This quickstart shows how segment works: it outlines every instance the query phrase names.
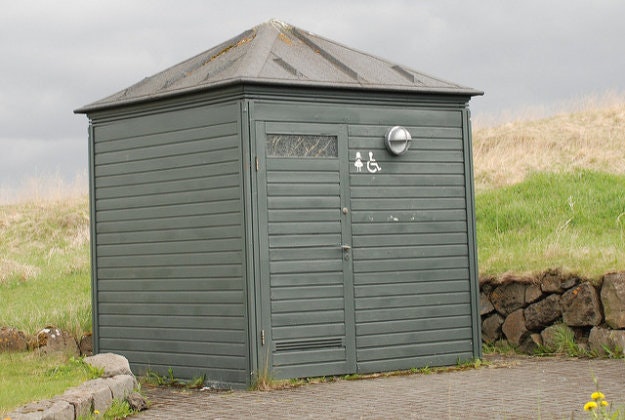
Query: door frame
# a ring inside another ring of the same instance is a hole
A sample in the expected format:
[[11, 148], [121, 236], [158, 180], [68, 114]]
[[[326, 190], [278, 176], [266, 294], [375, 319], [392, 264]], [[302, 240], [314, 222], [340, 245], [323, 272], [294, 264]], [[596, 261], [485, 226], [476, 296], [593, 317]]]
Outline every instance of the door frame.
[[[343, 244], [352, 245], [351, 202], [349, 185], [350, 167], [348, 144], [348, 125], [322, 123], [265, 121], [250, 119], [250, 129], [255, 147], [255, 157], [251, 164], [257, 166], [250, 171], [255, 174], [253, 182], [256, 185], [254, 199], [256, 206], [254, 217], [256, 224], [254, 231], [257, 260], [256, 268], [255, 295], [259, 301], [256, 307], [257, 376], [272, 376], [273, 362], [273, 351], [271, 295], [269, 264], [268, 228], [266, 139], [268, 134], [319, 135], [337, 136], [338, 147], [340, 195], [341, 235]], [[343, 265], [343, 282], [346, 364], [350, 373], [356, 373], [357, 369], [356, 353], [355, 306], [353, 266], [353, 247]], [[347, 209], [346, 214], [342, 209]]]

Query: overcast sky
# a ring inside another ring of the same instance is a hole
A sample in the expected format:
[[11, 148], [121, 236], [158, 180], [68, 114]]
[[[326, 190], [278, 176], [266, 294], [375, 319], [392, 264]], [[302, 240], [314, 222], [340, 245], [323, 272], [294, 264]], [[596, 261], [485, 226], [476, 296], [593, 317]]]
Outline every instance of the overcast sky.
[[496, 115], [514, 115], [530, 108], [552, 107], [590, 95], [625, 92], [625, 0], [509, 0], [362, 0], [354, 1], [328, 0], [275, 0], [263, 1], [157, 0], [57, 1], [0, 0], [0, 189], [20, 185], [29, 177], [44, 177], [57, 174], [68, 180], [87, 170], [87, 117], [73, 114], [74, 109], [114, 93], [144, 78], [216, 45], [260, 23], [276, 18], [335, 41], [426, 73], [484, 91], [486, 96], [474, 98], [471, 103], [474, 120], [487, 120]]

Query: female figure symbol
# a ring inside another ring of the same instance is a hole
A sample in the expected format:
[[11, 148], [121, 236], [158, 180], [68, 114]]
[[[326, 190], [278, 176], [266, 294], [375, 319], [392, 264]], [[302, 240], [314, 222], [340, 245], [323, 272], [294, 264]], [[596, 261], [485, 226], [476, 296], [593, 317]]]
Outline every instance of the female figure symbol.
[[361, 172], [362, 168], [364, 165], [362, 162], [362, 157], [360, 152], [357, 152], [356, 155], [354, 165], [356, 168], [357, 172]]

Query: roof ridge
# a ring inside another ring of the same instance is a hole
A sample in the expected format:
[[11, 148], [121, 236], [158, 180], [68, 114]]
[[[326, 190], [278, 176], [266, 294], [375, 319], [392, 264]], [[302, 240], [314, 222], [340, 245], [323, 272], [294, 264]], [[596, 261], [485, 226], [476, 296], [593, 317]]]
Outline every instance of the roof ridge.
[[253, 28], [254, 34], [253, 44], [250, 48], [254, 49], [254, 54], [246, 54], [239, 64], [240, 74], [250, 77], [259, 77], [260, 73], [271, 54], [273, 44], [281, 32], [276, 26], [276, 23], [283, 24], [282, 22], [273, 19]]
[[320, 46], [311, 39], [305, 35], [302, 31], [295, 27], [293, 27], [291, 32], [299, 39], [310, 48], [315, 52], [321, 55], [325, 59], [341, 71], [353, 79], [357, 81], [365, 81], [358, 73], [326, 50]]

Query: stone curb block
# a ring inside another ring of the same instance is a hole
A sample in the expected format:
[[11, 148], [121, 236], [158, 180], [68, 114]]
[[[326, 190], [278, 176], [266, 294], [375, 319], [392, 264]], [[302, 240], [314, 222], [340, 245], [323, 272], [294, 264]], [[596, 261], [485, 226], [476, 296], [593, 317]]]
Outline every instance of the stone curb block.
[[112, 399], [123, 399], [127, 397], [131, 393], [132, 393], [136, 386], [136, 381], [134, 376], [126, 375], [120, 375], [113, 377], [104, 379], [112, 394]]
[[74, 414], [74, 410], [73, 406], [69, 403], [65, 401], [55, 401], [52, 405], [48, 410], [44, 411], [43, 419], [60, 419], [71, 418]]
[[76, 388], [66, 391], [64, 394], [57, 398], [73, 405], [74, 411], [74, 417], [77, 419], [81, 417], [85, 417], [91, 414], [93, 405], [93, 395], [83, 392]]
[[93, 394], [93, 410], [96, 410], [102, 413], [106, 411], [111, 405], [113, 400], [112, 394], [110, 389], [104, 380], [99, 378], [94, 380], [89, 381], [82, 385], [82, 388], [87, 392]]
[[65, 393], [50, 400], [40, 401], [28, 404], [13, 411], [5, 416], [13, 420], [75, 420], [81, 417], [88, 416], [96, 410], [103, 414], [110, 407], [114, 399], [123, 399], [132, 393], [137, 385], [136, 380], [128, 368], [129, 374], [121, 374], [109, 377], [90, 380], [76, 387], [69, 389]]

